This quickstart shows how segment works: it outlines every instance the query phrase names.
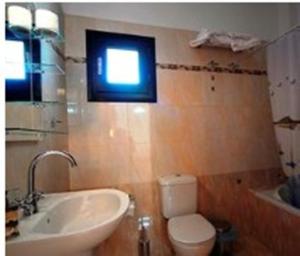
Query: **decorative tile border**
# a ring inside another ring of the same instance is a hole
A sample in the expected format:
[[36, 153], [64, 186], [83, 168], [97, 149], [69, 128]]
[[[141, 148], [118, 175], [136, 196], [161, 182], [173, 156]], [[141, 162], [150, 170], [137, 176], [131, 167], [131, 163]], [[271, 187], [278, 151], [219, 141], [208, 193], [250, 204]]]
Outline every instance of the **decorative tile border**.
[[267, 75], [267, 71], [265, 70], [245, 69], [234, 67], [222, 67], [222, 66], [207, 64], [209, 65], [192, 65], [172, 64], [165, 64], [157, 63], [156, 66], [161, 69], [178, 70], [195, 71], [199, 72], [203, 71], [206, 72], [227, 73], [239, 74], [258, 75]]
[[[267, 75], [267, 71], [265, 70], [253, 69], [245, 69], [241, 68], [239, 64], [233, 62], [231, 63], [226, 67], [221, 66], [218, 62], [217, 62], [213, 60], [208, 63], [209, 64], [203, 65], [186, 65], [182, 64], [162, 63], [156, 63], [156, 67], [161, 69], [176, 70], [181, 70], [201, 72], [211, 72], [222, 73], [241, 74], [254, 75], [263, 76]], [[84, 64], [86, 63], [86, 59], [85, 57], [81, 57], [65, 56], [62, 50], [51, 41], [49, 41], [50, 44], [53, 50], [65, 61], [70, 61], [77, 64]]]
[[[267, 75], [267, 71], [265, 70], [247, 69], [240, 68], [238, 64], [232, 63], [229, 64], [228, 67], [225, 67], [219, 66], [218, 62], [212, 61], [205, 65], [185, 65], [181, 64], [161, 63], [156, 63], [156, 67], [161, 69], [174, 70], [196, 71], [197, 72], [207, 72], [226, 73], [239, 74], [258, 75], [260, 76]], [[86, 58], [84, 57], [79, 57], [65, 56], [64, 59], [66, 61], [70, 61], [74, 63], [81, 64], [85, 64], [86, 62]]]

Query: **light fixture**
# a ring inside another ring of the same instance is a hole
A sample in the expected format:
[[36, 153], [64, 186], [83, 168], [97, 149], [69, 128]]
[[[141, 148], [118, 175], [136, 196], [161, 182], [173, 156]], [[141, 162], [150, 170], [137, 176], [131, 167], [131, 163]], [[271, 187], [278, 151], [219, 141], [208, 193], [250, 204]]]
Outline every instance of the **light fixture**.
[[30, 10], [26, 8], [20, 6], [14, 5], [8, 7], [8, 24], [11, 29], [19, 33], [28, 33], [32, 28], [32, 15]]
[[57, 36], [59, 33], [59, 22], [58, 15], [55, 13], [51, 11], [44, 9], [36, 9], [35, 12], [35, 32], [40, 35], [51, 36]]

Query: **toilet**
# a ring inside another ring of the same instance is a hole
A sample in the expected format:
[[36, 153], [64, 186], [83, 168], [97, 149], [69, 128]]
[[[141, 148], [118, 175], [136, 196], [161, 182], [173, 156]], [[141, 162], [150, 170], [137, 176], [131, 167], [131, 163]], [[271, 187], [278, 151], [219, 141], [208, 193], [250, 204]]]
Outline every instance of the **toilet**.
[[195, 176], [175, 174], [173, 175], [163, 176], [158, 178], [160, 186], [162, 211], [163, 216], [169, 220], [167, 226], [169, 239], [177, 256], [208, 256], [214, 245], [216, 237], [216, 231], [212, 224], [201, 215], [202, 214], [197, 213], [197, 180]]

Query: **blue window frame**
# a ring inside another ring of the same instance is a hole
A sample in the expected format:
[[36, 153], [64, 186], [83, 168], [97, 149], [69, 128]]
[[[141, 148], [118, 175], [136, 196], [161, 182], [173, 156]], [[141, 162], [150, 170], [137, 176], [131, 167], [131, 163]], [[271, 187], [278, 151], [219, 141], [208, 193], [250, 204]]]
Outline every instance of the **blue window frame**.
[[156, 102], [156, 78], [155, 55], [155, 38], [147, 37], [133, 35], [87, 30], [86, 35], [87, 76], [88, 101], [121, 102]]

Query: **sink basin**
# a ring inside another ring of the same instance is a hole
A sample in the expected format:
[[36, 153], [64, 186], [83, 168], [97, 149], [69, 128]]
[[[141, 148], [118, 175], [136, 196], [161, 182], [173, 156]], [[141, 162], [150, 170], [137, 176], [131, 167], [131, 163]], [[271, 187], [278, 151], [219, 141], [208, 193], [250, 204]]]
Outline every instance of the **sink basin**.
[[86, 255], [100, 243], [109, 237], [117, 227], [127, 211], [129, 204], [129, 198], [127, 194], [121, 191], [113, 189], [100, 189], [98, 190], [93, 190], [74, 192], [47, 194], [45, 198], [38, 202], [39, 212], [29, 217], [25, 217], [20, 221], [19, 226], [20, 236], [6, 242], [6, 255], [11, 256], [17, 256], [21, 255], [26, 256], [69, 256]]

